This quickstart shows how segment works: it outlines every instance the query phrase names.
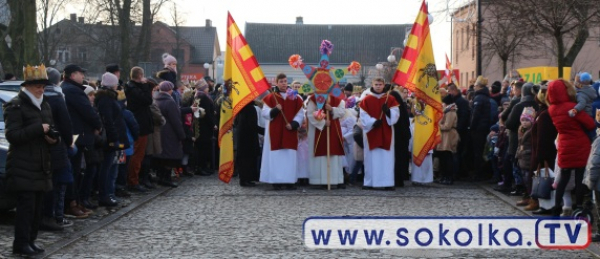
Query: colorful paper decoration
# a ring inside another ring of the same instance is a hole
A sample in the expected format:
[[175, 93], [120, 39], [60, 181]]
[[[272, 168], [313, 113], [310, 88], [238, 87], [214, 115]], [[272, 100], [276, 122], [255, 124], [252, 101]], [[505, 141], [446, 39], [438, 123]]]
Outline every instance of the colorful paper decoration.
[[[321, 55], [319, 66], [312, 66], [304, 64], [301, 56], [297, 54], [291, 55], [288, 61], [291, 67], [295, 69], [300, 68], [308, 79], [309, 85], [314, 91], [318, 109], [322, 109], [327, 100], [329, 93], [337, 97], [341, 96], [342, 92], [340, 86], [340, 81], [349, 73], [354, 75], [359, 71], [361, 67], [360, 63], [353, 61], [346, 69], [336, 69], [330, 66], [329, 60], [329, 56], [332, 53], [334, 45], [328, 40], [322, 40], [319, 50]], [[303, 87], [306, 87], [306, 83]]]

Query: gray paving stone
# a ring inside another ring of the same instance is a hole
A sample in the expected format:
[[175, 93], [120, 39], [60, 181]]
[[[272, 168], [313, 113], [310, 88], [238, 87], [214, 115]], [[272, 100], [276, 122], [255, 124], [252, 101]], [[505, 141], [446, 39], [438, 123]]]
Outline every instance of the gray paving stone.
[[[270, 186], [262, 185], [256, 188], [240, 188], [235, 178], [229, 186], [221, 183], [215, 177], [195, 177], [160, 197], [129, 214], [105, 228], [100, 230], [64, 249], [49, 258], [285, 258], [413, 258], [419, 254], [398, 250], [311, 250], [303, 246], [302, 235], [302, 223], [309, 216], [365, 215], [370, 216], [523, 216], [521, 212], [502, 202], [477, 186], [458, 184], [453, 186], [413, 187], [400, 188], [393, 192], [375, 191], [366, 191], [353, 187], [343, 190], [328, 191], [309, 187], [292, 191], [270, 192]], [[437, 250], [439, 255], [449, 255], [454, 258], [592, 258], [591, 254], [585, 251], [517, 250]]]

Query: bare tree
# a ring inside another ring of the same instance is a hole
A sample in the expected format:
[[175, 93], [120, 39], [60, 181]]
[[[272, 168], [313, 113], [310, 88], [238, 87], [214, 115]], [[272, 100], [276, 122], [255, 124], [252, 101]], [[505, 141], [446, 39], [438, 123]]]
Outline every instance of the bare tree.
[[555, 41], [556, 55], [559, 77], [563, 77], [563, 67], [567, 67], [572, 66], [575, 60], [585, 43], [590, 34], [590, 27], [596, 23], [599, 15], [600, 5], [600, 0], [506, 0], [501, 2], [511, 12], [504, 14], [514, 19], [513, 22], [521, 28], [532, 28], [536, 33], [531, 37], [551, 38]]
[[[525, 27], [525, 28], [514, 23], [513, 17], [507, 14], [511, 12], [511, 9], [502, 3], [498, 2], [490, 1], [484, 8], [484, 12], [487, 13], [486, 18], [482, 27], [482, 45], [484, 49], [484, 53], [492, 53], [498, 56], [502, 62], [502, 75], [506, 75], [508, 70], [508, 61], [516, 56], [520, 56], [521, 50], [528, 49], [529, 47], [527, 39], [533, 33]], [[472, 29], [474, 33], [475, 26], [468, 26], [467, 30]]]
[[0, 51], [2, 60], [9, 64], [5, 67], [5, 71], [10, 71], [18, 76], [22, 75], [22, 68], [24, 64], [36, 64], [40, 62], [37, 44], [37, 25], [36, 0], [7, 0], [10, 13], [10, 23], [8, 27], [4, 28], [0, 28], [0, 33], [9, 36], [11, 41], [9, 45], [4, 36], [0, 41]]
[[66, 37], [62, 37], [49, 29], [56, 21], [58, 13], [62, 10], [64, 5], [69, 1], [65, 0], [38, 0], [39, 7], [38, 14], [40, 14], [38, 23], [39, 31], [38, 38], [41, 57], [43, 63], [48, 66], [52, 58], [52, 54], [55, 53], [58, 46], [66, 41]]
[[[176, 42], [175, 47], [175, 52], [177, 53], [173, 53], [173, 54], [178, 61], [177, 66], [177, 70], [181, 72], [181, 66], [185, 64], [185, 59], [184, 52], [181, 48], [182, 42], [181, 32], [180, 28], [181, 24], [185, 23], [185, 19], [178, 13], [176, 4], [174, 2], [171, 16], [175, 32], [175, 38]], [[182, 73], [177, 73], [177, 81], [181, 80], [180, 79], [180, 74]]]
[[142, 24], [139, 35], [137, 44], [135, 50], [134, 61], [134, 65], [140, 61], [149, 61], [150, 57], [150, 47], [152, 31], [151, 29], [155, 16], [160, 9], [165, 3], [169, 2], [169, 0], [155, 0], [153, 4], [151, 0], [143, 0], [142, 3], [143, 8], [142, 19]]

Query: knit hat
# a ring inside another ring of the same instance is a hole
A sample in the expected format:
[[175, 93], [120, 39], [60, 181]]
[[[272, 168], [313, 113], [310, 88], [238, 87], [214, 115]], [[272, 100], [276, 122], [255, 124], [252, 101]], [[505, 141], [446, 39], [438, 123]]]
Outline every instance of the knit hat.
[[85, 88], [84, 91], [85, 94], [88, 95], [91, 93], [94, 93], [95, 91], [96, 90], [92, 87], [88, 85], [84, 85]]
[[160, 83], [158, 87], [161, 92], [167, 92], [174, 89], [174, 85], [170, 82], [168, 81], [164, 81]]
[[501, 90], [501, 83], [500, 81], [496, 81], [492, 83], [491, 88], [491, 92], [494, 93], [499, 93]]
[[209, 87], [207, 83], [204, 79], [199, 79], [201, 80], [196, 81], [195, 86], [196, 90], [201, 91], [203, 91]]
[[344, 88], [344, 91], [348, 91], [352, 92], [354, 89], [354, 88], [353, 84], [349, 83], [347, 83]]
[[58, 85], [60, 81], [61, 77], [61, 73], [56, 69], [51, 67], [47, 67], [46, 70], [48, 77], [48, 79], [52, 85]]
[[118, 86], [119, 84], [118, 78], [113, 74], [109, 72], [105, 72], [102, 76], [101, 81], [101, 85], [107, 87], [111, 87]]
[[583, 83], [583, 82], [590, 83], [588, 82], [592, 81], [592, 76], [587, 72], [582, 72], [584, 73], [580, 73], [579, 77], [579, 81]]
[[535, 114], [535, 110], [532, 108], [534, 107], [525, 107], [523, 110], [523, 111], [520, 118], [521, 120], [525, 119], [531, 122], [535, 121], [534, 120]]
[[171, 55], [167, 53], [164, 53], [162, 56], [163, 64], [166, 65], [167, 65], [171, 63], [175, 63], [177, 62], [176, 58]]
[[533, 96], [535, 94], [533, 90], [534, 84], [532, 83], [526, 83], [521, 87], [522, 96]]
[[486, 86], [488, 83], [488, 79], [480, 75], [481, 76], [478, 76], [476, 80], [475, 85]]

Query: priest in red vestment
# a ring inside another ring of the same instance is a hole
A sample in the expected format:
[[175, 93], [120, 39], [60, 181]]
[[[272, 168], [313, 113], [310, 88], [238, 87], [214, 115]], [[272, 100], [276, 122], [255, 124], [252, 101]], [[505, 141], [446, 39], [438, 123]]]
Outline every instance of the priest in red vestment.
[[[339, 188], [345, 188], [343, 170], [343, 159], [345, 154], [343, 144], [343, 137], [341, 127], [340, 120], [345, 114], [345, 102], [340, 98], [330, 95], [322, 110], [318, 110], [315, 96], [311, 95], [308, 99], [307, 104], [308, 129], [309, 143], [309, 171], [310, 177], [308, 182], [312, 185], [326, 185], [328, 184], [335, 185]], [[329, 182], [328, 179], [328, 164], [327, 141], [329, 141]], [[329, 136], [327, 133], [329, 127]]]
[[260, 115], [267, 121], [265, 128], [265, 133], [261, 163], [260, 182], [273, 184], [275, 190], [288, 189], [295, 189], [294, 185], [297, 180], [296, 171], [297, 163], [298, 129], [302, 122], [304, 116], [302, 99], [296, 94], [286, 93], [287, 87], [287, 78], [285, 74], [280, 74], [276, 77], [277, 83], [277, 88], [263, 99], [264, 105]]
[[389, 95], [384, 89], [384, 78], [375, 78], [372, 82], [372, 86], [369, 90], [369, 93], [360, 101], [360, 120], [363, 126], [364, 158], [364, 166], [365, 172], [363, 189], [370, 189], [379, 187], [383, 187], [387, 190], [394, 190], [394, 133], [393, 126], [399, 119], [399, 104], [394, 97]]

